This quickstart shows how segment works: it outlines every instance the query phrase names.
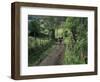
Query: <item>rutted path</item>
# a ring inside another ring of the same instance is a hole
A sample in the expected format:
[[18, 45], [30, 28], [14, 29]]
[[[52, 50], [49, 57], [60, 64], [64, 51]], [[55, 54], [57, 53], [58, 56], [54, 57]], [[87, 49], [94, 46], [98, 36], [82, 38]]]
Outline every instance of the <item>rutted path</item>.
[[57, 44], [54, 50], [42, 61], [41, 62], [39, 65], [42, 66], [44, 66], [47, 65], [45, 66], [50, 65], [58, 65], [62, 64], [62, 61], [64, 56], [65, 48], [64, 44]]

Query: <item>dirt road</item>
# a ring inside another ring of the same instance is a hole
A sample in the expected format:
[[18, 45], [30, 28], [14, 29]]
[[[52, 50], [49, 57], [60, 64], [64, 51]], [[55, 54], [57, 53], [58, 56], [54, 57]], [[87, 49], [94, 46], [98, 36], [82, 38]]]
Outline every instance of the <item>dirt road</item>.
[[40, 66], [54, 65], [58, 65], [63, 63], [62, 62], [64, 55], [65, 48], [64, 44], [59, 44], [61, 45], [56, 45], [55, 49], [42, 61], [39, 65]]

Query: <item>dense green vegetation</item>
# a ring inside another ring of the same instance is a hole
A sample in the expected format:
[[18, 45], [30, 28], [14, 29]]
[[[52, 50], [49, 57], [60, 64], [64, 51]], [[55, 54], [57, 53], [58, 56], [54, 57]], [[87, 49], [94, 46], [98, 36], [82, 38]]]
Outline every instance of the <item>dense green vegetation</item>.
[[65, 51], [64, 58], [62, 62], [62, 64], [86, 64], [87, 62], [87, 22], [87, 18], [77, 17], [64, 17], [48, 16], [35, 16], [29, 15], [28, 18], [28, 64], [29, 66], [38, 65], [48, 54], [53, 51], [56, 45], [54, 45], [58, 42], [59, 38], [62, 38], [62, 41], [61, 41], [65, 46]]
[[82, 64], [83, 62], [83, 64], [87, 63], [87, 18], [80, 18], [76, 17], [78, 18], [74, 17], [68, 17], [65, 23], [65, 29], [64, 27], [66, 34], [65, 42], [66, 46], [66, 52], [65, 53], [64, 64]]

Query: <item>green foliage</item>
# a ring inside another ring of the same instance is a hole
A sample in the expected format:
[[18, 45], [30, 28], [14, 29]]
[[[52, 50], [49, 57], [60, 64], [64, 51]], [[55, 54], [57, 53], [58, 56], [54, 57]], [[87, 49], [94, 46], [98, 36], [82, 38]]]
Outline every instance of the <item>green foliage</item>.
[[60, 38], [58, 37], [63, 37], [63, 42], [65, 45], [65, 50], [63, 62], [62, 64], [86, 64], [87, 62], [87, 27], [88, 29], [87, 24], [88, 23], [87, 18], [77, 17], [64, 17], [48, 16], [35, 16], [29, 15], [28, 20], [28, 65], [30, 66], [37, 65], [51, 52], [53, 51], [50, 51], [55, 49], [51, 49], [56, 43], [56, 39]]
[[73, 17], [69, 17], [66, 19], [66, 23], [64, 24], [66, 24], [64, 30], [65, 28], [65, 33], [67, 37], [65, 38], [66, 48], [65, 56], [64, 60], [64, 64], [83, 64], [87, 63], [87, 59], [86, 61], [87, 55], [87, 18], [83, 18]]

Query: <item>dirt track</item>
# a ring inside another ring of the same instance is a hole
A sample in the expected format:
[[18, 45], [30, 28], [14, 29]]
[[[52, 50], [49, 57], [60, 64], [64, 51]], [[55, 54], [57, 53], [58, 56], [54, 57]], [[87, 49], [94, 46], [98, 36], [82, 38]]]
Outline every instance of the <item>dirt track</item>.
[[43, 61], [38, 65], [40, 66], [44, 66], [47, 65], [45, 66], [50, 65], [57, 65], [62, 64], [62, 60], [64, 56], [65, 47], [64, 44], [59, 44], [61, 45], [56, 45], [56, 47]]

